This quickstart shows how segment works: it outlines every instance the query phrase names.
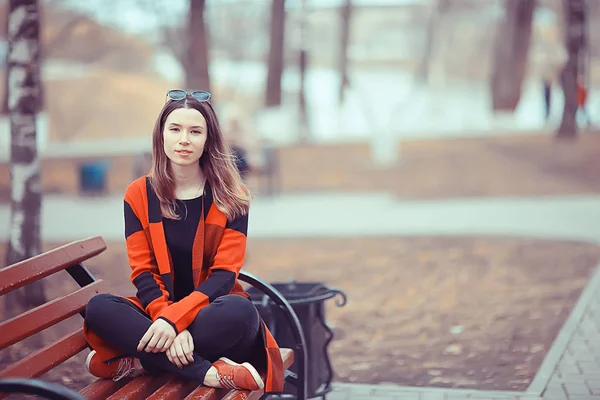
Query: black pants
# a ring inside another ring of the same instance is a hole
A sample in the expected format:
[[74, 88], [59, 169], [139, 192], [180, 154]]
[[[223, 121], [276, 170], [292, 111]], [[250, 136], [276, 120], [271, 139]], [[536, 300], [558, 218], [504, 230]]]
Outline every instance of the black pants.
[[171, 372], [184, 379], [196, 380], [202, 383], [206, 374], [213, 362], [222, 357], [227, 357], [238, 363], [248, 361], [260, 371], [266, 367], [266, 359], [258, 312], [250, 300], [238, 295], [228, 295], [217, 298], [211, 304], [200, 311], [191, 325], [187, 328], [194, 340], [194, 362], [180, 369], [169, 361], [165, 352], [157, 353], [137, 352], [137, 345], [152, 323], [150, 317], [124, 298], [108, 294], [98, 294], [90, 300], [86, 308], [86, 323], [97, 335], [122, 351], [124, 356], [134, 356], [139, 358], [145, 370], [150, 373]]

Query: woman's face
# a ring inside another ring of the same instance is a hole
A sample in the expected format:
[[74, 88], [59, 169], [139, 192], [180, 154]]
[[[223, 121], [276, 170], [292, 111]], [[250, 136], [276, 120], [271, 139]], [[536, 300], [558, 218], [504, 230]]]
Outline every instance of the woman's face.
[[203, 153], [208, 134], [206, 121], [204, 117], [198, 110], [191, 108], [179, 108], [172, 111], [166, 119], [163, 131], [164, 145], [164, 150], [172, 165], [177, 165], [183, 167], [191, 165], [198, 165], [198, 162]]

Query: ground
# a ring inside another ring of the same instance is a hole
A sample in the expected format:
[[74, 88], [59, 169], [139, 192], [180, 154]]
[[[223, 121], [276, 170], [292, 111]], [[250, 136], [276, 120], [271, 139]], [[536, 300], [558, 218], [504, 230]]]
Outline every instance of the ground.
[[[346, 291], [349, 301], [345, 307], [337, 308], [332, 300], [327, 302], [327, 319], [337, 335], [329, 348], [337, 381], [361, 383], [391, 382], [404, 385], [523, 390], [527, 387], [600, 258], [600, 247], [593, 244], [519, 238], [481, 237], [398, 237], [330, 239], [250, 239], [247, 269], [270, 282], [286, 282], [293, 276], [298, 280], [320, 281]], [[419, 199], [461, 197], [558, 195], [600, 193], [600, 135], [586, 135], [573, 142], [555, 142], [549, 134], [545, 136], [410, 142], [400, 144], [401, 158], [397, 166], [384, 170], [376, 169], [370, 164], [368, 146], [361, 144], [338, 146], [310, 146], [284, 150], [282, 172], [286, 192], [345, 190], [358, 191], [389, 190], [399, 198]], [[109, 281], [111, 292], [126, 294], [134, 292], [128, 282], [128, 268], [122, 243], [109, 243], [108, 250], [87, 264], [96, 275]], [[92, 378], [81, 367], [84, 356], [80, 355], [45, 377], [78, 388]], [[30, 342], [0, 353], [0, 367], [31, 352], [36, 344]], [[64, 274], [49, 281], [52, 296], [65, 293], [74, 286]], [[65, 332], [67, 325], [78, 326], [81, 318], [76, 316], [43, 339], [48, 341]], [[45, 248], [55, 247], [60, 243], [46, 243]]]
[[[284, 192], [352, 191], [361, 192], [376, 190], [392, 191], [399, 199], [436, 199], [454, 197], [525, 196], [600, 193], [600, 180], [596, 171], [600, 170], [600, 134], [590, 133], [580, 136], [576, 141], [557, 141], [550, 132], [538, 135], [436, 140], [405, 140], [398, 143], [398, 162], [392, 166], [383, 168], [373, 167], [369, 147], [366, 143], [336, 144], [317, 146], [298, 146], [280, 149], [282, 188]], [[260, 186], [252, 179], [252, 187], [260, 191]]]
[[[319, 281], [347, 292], [348, 304], [338, 309], [333, 299], [326, 303], [327, 321], [334, 328], [335, 338], [329, 349], [337, 381], [360, 383], [391, 382], [402, 385], [523, 390], [529, 384], [600, 257], [600, 247], [592, 244], [513, 238], [484, 237], [470, 238], [443, 237], [401, 238], [381, 238], [250, 240], [247, 270], [271, 282], [286, 282], [293, 277], [300, 281]], [[110, 243], [108, 250], [87, 264], [95, 275], [108, 281], [110, 290], [123, 295], [133, 291], [127, 281], [128, 270], [122, 243]], [[79, 388], [91, 379], [82, 369], [83, 356], [81, 355], [46, 377]], [[50, 295], [63, 294], [75, 285], [57, 276]], [[31, 351], [31, 345], [12, 350], [14, 359]], [[46, 341], [66, 332], [64, 325], [59, 333], [47, 335]], [[66, 325], [77, 326], [81, 319], [77, 316]]]

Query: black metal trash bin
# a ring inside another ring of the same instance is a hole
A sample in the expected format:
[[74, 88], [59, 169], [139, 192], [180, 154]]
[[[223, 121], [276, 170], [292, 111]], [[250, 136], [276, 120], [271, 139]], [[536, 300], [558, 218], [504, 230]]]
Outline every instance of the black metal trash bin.
[[[324, 301], [334, 297], [338, 294], [342, 297], [335, 302], [339, 306], [344, 306], [346, 302], [346, 296], [344, 292], [338, 289], [327, 287], [321, 283], [313, 282], [307, 282], [299, 283], [292, 281], [288, 283], [272, 283], [271, 285], [277, 289], [290, 304], [297, 316], [306, 340], [306, 345], [308, 372], [306, 377], [307, 383], [307, 398], [324, 397], [331, 389], [331, 384], [333, 373], [327, 349], [328, 345], [333, 338], [333, 331], [326, 325]], [[246, 291], [250, 294], [250, 298], [264, 320], [280, 347], [294, 348], [296, 344], [292, 331], [282, 310], [265, 295], [254, 287]], [[285, 384], [284, 393], [295, 394], [295, 388], [291, 385]], [[296, 373], [294, 364], [290, 370]]]

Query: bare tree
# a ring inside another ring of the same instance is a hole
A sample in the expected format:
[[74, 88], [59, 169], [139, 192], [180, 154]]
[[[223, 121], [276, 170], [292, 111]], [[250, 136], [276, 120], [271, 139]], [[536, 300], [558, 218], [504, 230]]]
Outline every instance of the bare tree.
[[188, 34], [187, 39], [188, 49], [186, 61], [183, 65], [186, 73], [185, 78], [187, 89], [198, 89], [210, 91], [208, 43], [204, 16], [205, 10], [205, 0], [190, 0], [189, 5], [190, 9], [188, 23]]
[[430, 77], [431, 61], [434, 51], [437, 33], [439, 32], [435, 29], [439, 27], [443, 17], [450, 9], [451, 5], [449, 0], [437, 0], [431, 7], [431, 11], [427, 22], [425, 36], [425, 44], [423, 53], [419, 61], [416, 72], [416, 83], [427, 83]]
[[[80, 24], [89, 20], [89, 18], [81, 14], [75, 16], [70, 20], [68, 21], [55, 32], [53, 36], [46, 41], [45, 46], [41, 47], [41, 52], [40, 57], [42, 61], [51, 57], [57, 47], [66, 42], [73, 32]], [[9, 113], [8, 100], [8, 69], [4, 73], [5, 86], [4, 95], [0, 109], [0, 115], [6, 115]], [[46, 1], [45, 7], [60, 7], [63, 0], [53, 0], [51, 1]], [[40, 87], [41, 92], [39, 98], [41, 110], [44, 106], [44, 89], [43, 84]], [[4, 37], [8, 37], [8, 18], [4, 19], [6, 36]], [[108, 46], [99, 53], [103, 55], [109, 52], [110, 50]]]
[[340, 76], [340, 86], [338, 95], [339, 103], [343, 104], [345, 89], [349, 86], [348, 71], [348, 50], [350, 31], [350, 26], [352, 10], [352, 0], [346, 0], [343, 6], [341, 6], [341, 29], [339, 62]]
[[[444, 34], [443, 30], [440, 31], [439, 26], [444, 17], [455, 5], [449, 0], [437, 0], [431, 4], [431, 8], [425, 28], [425, 43], [424, 50], [420, 58], [415, 71], [414, 78], [411, 83], [404, 98], [394, 106], [394, 111], [401, 114], [408, 104], [414, 101], [415, 97], [420, 90], [423, 84], [428, 84], [432, 62], [432, 57], [434, 59], [436, 38], [439, 34]], [[367, 102], [362, 102], [367, 110], [371, 105]], [[372, 120], [373, 113], [370, 112], [366, 115]]]
[[565, 99], [562, 120], [556, 134], [558, 138], [575, 138], [578, 133], [578, 129], [576, 119], [576, 114], [578, 106], [576, 97], [578, 76], [583, 75], [587, 64], [585, 57], [588, 42], [588, 38], [586, 22], [586, 7], [585, 0], [566, 0], [563, 4], [565, 16], [566, 30], [565, 38], [568, 58], [560, 77], [561, 85], [563, 89]]
[[520, 100], [521, 88], [525, 74], [530, 44], [533, 16], [536, 5], [536, 0], [505, 0], [504, 4], [505, 16], [503, 21], [498, 25], [496, 33], [494, 59], [491, 80], [492, 104], [494, 110], [503, 110], [514, 111]]
[[[8, 115], [9, 111], [8, 100], [8, 83], [9, 85], [8, 76], [8, 66], [6, 66], [4, 76], [3, 75], [4, 81], [4, 91], [2, 101], [0, 108], [0, 115]], [[3, 21], [4, 25], [3, 27], [5, 35], [4, 37], [8, 39], [9, 20], [7, 16]]]
[[[10, 265], [40, 253], [40, 217], [41, 207], [40, 164], [37, 152], [36, 139], [36, 118], [40, 103], [40, 29], [38, 0], [10, 0], [8, 18], [9, 22], [7, 67], [9, 80], [9, 111], [11, 131], [11, 148], [10, 152], [11, 174], [11, 214], [8, 250], [6, 256], [6, 264]], [[37, 284], [27, 286], [23, 289], [14, 292], [12, 299], [6, 299], [10, 307], [39, 305], [45, 301], [44, 285], [38, 280]]]
[[[159, 44], [167, 49], [179, 62], [184, 71], [184, 83], [187, 89], [197, 89], [210, 91], [209, 54], [209, 36], [205, 18], [206, 0], [189, 0], [188, 17], [185, 23], [176, 25], [171, 24], [160, 29]], [[172, 13], [170, 1], [156, 0], [137, 0], [137, 6], [145, 9], [162, 18], [176, 18]]]
[[270, 47], [268, 59], [268, 67], [265, 98], [265, 107], [277, 106], [281, 104], [281, 99], [282, 95], [281, 88], [281, 82], [284, 66], [285, 21], [285, 0], [272, 0], [271, 12], [270, 35]]
[[308, 68], [309, 53], [308, 50], [309, 43], [308, 34], [309, 36], [308, 12], [306, 0], [301, 0], [301, 8], [299, 22], [299, 60], [299, 73], [300, 77], [299, 94], [298, 103], [299, 101], [299, 115], [300, 141], [306, 143], [310, 142], [310, 128], [308, 118], [306, 96], [306, 72]]

